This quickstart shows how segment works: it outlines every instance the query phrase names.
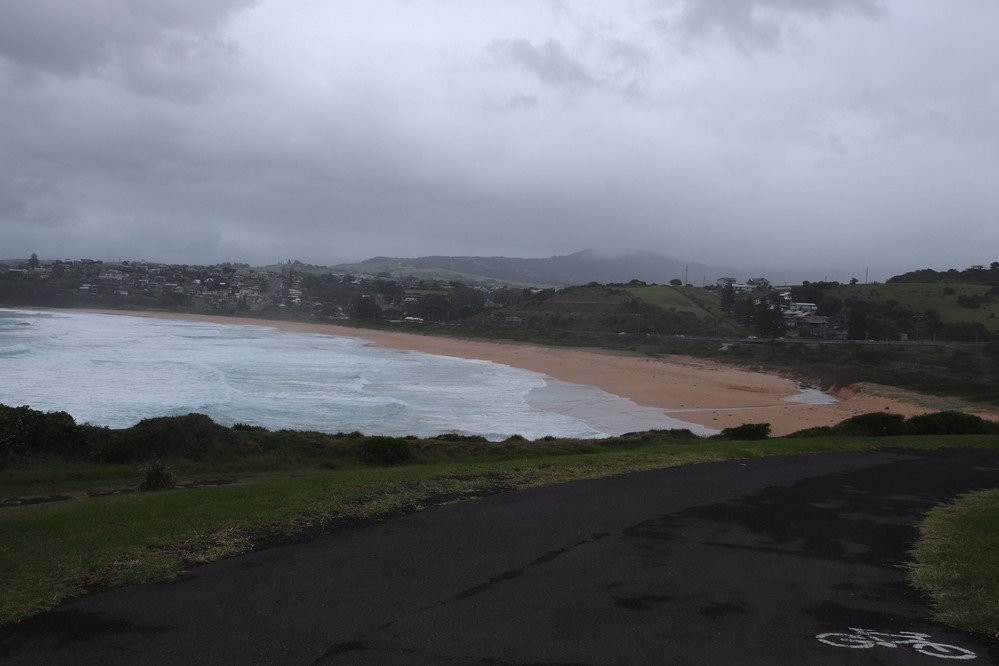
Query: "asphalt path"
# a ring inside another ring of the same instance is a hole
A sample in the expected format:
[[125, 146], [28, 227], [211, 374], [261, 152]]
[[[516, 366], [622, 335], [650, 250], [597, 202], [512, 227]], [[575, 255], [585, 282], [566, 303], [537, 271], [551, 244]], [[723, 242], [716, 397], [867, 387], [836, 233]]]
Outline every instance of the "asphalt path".
[[[500, 664], [902, 664], [943, 663], [932, 651], [976, 657], [960, 663], [999, 663], [999, 644], [931, 621], [928, 600], [906, 585], [903, 565], [916, 538], [916, 525], [927, 509], [964, 491], [999, 486], [999, 451], [951, 450], [817, 454], [687, 466], [509, 493], [433, 509], [357, 529], [345, 529], [307, 542], [270, 548], [197, 568], [176, 580], [91, 594], [0, 632], [0, 659], [11, 664], [221, 663]], [[851, 628], [882, 632], [858, 639]], [[923, 640], [900, 632], [929, 635]]]

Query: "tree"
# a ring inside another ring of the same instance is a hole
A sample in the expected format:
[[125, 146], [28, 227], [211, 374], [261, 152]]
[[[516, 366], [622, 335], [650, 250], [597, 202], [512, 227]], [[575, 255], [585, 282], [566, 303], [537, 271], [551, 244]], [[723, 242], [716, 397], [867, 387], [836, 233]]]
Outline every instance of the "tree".
[[730, 315], [733, 311], [735, 303], [735, 293], [734, 289], [730, 283], [726, 283], [722, 289], [720, 295], [720, 305], [722, 310]]
[[352, 310], [354, 318], [367, 320], [378, 319], [382, 317], [382, 312], [380, 307], [372, 296], [365, 294], [357, 294], [352, 303]]
[[682, 286], [682, 281], [679, 279], [675, 278], [670, 280], [669, 285], [677, 287]]
[[847, 337], [852, 340], [859, 340], [866, 339], [867, 335], [867, 313], [862, 304], [852, 304], [851, 309]]
[[32, 253], [28, 262], [29, 267], [36, 268], [40, 265], [40, 261], [36, 253]]

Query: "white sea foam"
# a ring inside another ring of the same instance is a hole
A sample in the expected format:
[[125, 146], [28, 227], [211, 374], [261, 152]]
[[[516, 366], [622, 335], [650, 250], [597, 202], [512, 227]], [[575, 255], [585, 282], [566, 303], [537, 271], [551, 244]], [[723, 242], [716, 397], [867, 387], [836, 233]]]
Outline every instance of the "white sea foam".
[[263, 327], [83, 313], [58, 313], [0, 309], [0, 403], [69, 412], [79, 421], [125, 428], [143, 418], [199, 411], [223, 423], [244, 422], [268, 427], [425, 436], [453, 430], [500, 439], [515, 433], [531, 438], [545, 436], [598, 437], [633, 430], [688, 427], [702, 433], [713, 431], [668, 417], [663, 410], [647, 408], [592, 387], [557, 382], [538, 373], [487, 362], [381, 348], [359, 340], [318, 334], [289, 333]]

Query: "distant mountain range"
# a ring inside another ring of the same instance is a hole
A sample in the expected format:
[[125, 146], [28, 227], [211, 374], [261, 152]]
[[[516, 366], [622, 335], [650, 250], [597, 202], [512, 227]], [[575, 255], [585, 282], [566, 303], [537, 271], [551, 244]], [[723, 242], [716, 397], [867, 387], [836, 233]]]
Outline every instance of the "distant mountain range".
[[614, 255], [585, 250], [573, 254], [540, 258], [448, 256], [432, 256], [412, 258], [375, 257], [361, 262], [322, 267], [300, 264], [298, 270], [346, 272], [399, 277], [411, 275], [419, 278], [453, 280], [474, 284], [504, 284], [522, 286], [561, 286], [591, 283], [626, 282], [636, 278], [647, 282], [667, 283], [672, 279], [681, 279], [698, 286], [705, 282], [710, 283], [723, 276], [731, 276], [743, 281], [751, 277], [766, 277], [776, 284], [798, 282], [804, 279], [820, 280], [823, 276], [805, 276], [803, 271], [718, 267], [684, 261], [648, 251]]

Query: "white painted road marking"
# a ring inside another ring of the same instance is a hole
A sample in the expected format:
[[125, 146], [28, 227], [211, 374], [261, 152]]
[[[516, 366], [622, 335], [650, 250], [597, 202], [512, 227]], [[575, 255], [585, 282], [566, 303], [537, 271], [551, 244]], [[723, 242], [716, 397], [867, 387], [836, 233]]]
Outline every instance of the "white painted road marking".
[[893, 648], [905, 645], [911, 645], [916, 651], [929, 656], [950, 659], [975, 659], [977, 655], [973, 652], [961, 647], [940, 643], [933, 642], [928, 634], [904, 631], [896, 633], [889, 633], [866, 629], [854, 628], [849, 628], [850, 633], [826, 633], [815, 636], [819, 641], [828, 645], [845, 648], [863, 648], [884, 647]]

